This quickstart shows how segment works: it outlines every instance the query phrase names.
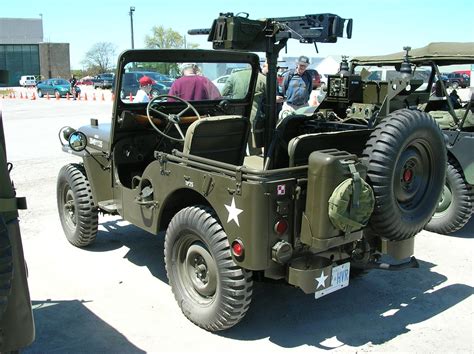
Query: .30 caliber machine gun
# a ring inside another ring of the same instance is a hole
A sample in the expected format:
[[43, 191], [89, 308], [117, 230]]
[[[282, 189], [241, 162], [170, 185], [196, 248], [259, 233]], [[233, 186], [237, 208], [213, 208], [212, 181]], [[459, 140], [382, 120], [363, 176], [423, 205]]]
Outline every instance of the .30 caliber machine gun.
[[335, 43], [339, 37], [343, 37], [345, 28], [346, 38], [352, 38], [352, 19], [345, 19], [333, 14], [316, 14], [292, 17], [269, 18], [257, 20], [253, 20], [242, 16], [236, 16], [232, 13], [221, 13], [210, 29], [199, 29], [189, 30], [188, 33], [192, 35], [198, 34], [203, 35], [208, 35], [208, 41], [213, 42], [213, 49], [239, 50], [265, 52], [268, 65], [266, 100], [265, 153], [266, 157], [276, 121], [276, 96], [277, 60], [279, 51], [284, 47], [290, 38], [297, 39], [301, 43], [312, 43], [316, 46], [316, 42], [327, 43]]

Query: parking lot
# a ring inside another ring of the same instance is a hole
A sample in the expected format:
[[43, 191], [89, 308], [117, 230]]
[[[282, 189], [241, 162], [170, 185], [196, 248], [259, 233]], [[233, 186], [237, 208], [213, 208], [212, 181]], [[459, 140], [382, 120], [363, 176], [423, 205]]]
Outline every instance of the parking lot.
[[90, 118], [98, 118], [100, 123], [110, 122], [112, 110], [110, 91], [95, 90], [96, 100], [81, 101], [46, 99], [0, 99], [7, 144], [8, 159], [15, 166], [11, 173], [18, 195], [27, 197], [28, 209], [20, 212], [20, 224], [29, 272], [29, 282], [36, 326], [36, 342], [24, 352], [193, 352], [198, 353], [221, 352], [311, 352], [330, 349], [345, 352], [439, 352], [472, 353], [474, 349], [474, 304], [473, 299], [474, 273], [474, 220], [456, 234], [448, 236], [423, 231], [416, 236], [415, 253], [421, 268], [394, 272], [376, 270], [362, 277], [353, 279], [347, 288], [317, 300], [298, 289], [281, 284], [255, 283], [252, 305], [244, 320], [232, 329], [219, 333], [209, 333], [193, 325], [181, 313], [169, 288], [163, 261], [163, 234], [156, 237], [128, 224], [118, 217], [102, 217], [96, 243], [84, 249], [72, 247], [63, 235], [56, 208], [56, 177], [61, 166], [78, 159], [61, 151], [57, 133], [61, 127], [67, 125], [78, 127], [89, 122]]

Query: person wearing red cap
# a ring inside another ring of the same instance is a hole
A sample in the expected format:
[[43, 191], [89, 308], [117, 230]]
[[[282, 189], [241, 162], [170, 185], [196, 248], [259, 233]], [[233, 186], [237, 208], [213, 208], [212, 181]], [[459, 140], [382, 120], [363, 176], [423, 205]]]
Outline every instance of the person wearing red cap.
[[150, 94], [152, 87], [153, 82], [154, 82], [151, 78], [147, 76], [142, 76], [139, 80], [140, 89], [138, 90], [136, 95], [134, 99], [134, 102], [145, 102], [145, 103], [150, 101]]

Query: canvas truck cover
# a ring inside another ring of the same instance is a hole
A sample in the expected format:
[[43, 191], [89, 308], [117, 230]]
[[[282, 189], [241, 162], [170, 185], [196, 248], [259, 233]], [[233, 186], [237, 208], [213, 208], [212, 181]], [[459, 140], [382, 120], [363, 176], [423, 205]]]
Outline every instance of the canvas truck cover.
[[[434, 61], [439, 65], [465, 64], [474, 63], [474, 42], [433, 42], [424, 47], [412, 49], [409, 52], [409, 60], [413, 63], [421, 63], [429, 61]], [[405, 57], [406, 53], [404, 50], [396, 53], [377, 56], [363, 56], [355, 57], [350, 61], [354, 65], [365, 65], [388, 64], [394, 64], [402, 62]]]

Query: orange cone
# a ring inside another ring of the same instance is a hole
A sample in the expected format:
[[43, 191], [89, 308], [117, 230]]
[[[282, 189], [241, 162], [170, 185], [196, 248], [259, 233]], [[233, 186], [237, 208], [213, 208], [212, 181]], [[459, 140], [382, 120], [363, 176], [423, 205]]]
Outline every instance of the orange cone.
[[85, 93], [84, 96], [84, 100], [87, 101], [88, 100], [87, 97], [87, 93]]
[[55, 94], [56, 100], [59, 100], [60, 98], [59, 92], [56, 92]]
[[94, 92], [93, 95], [93, 101], [96, 101], [96, 96]]
[[20, 99], [23, 99], [23, 96], [21, 91], [20, 95]]
[[33, 93], [31, 99], [32, 100], [36, 100], [36, 96], [34, 92]]
[[[24, 98], [27, 99], [28, 99], [28, 95], [26, 92]], [[22, 98], [21, 96], [20, 98]]]
[[46, 98], [47, 96], [47, 100], [50, 100], [50, 97], [48, 92]]
[[66, 99], [69, 100], [70, 100], [69, 91], [66, 95]]
[[102, 93], [101, 98], [102, 101], [105, 101], [104, 93]]
[[133, 97], [131, 92], [130, 91], [129, 100], [131, 102], [133, 102]]

